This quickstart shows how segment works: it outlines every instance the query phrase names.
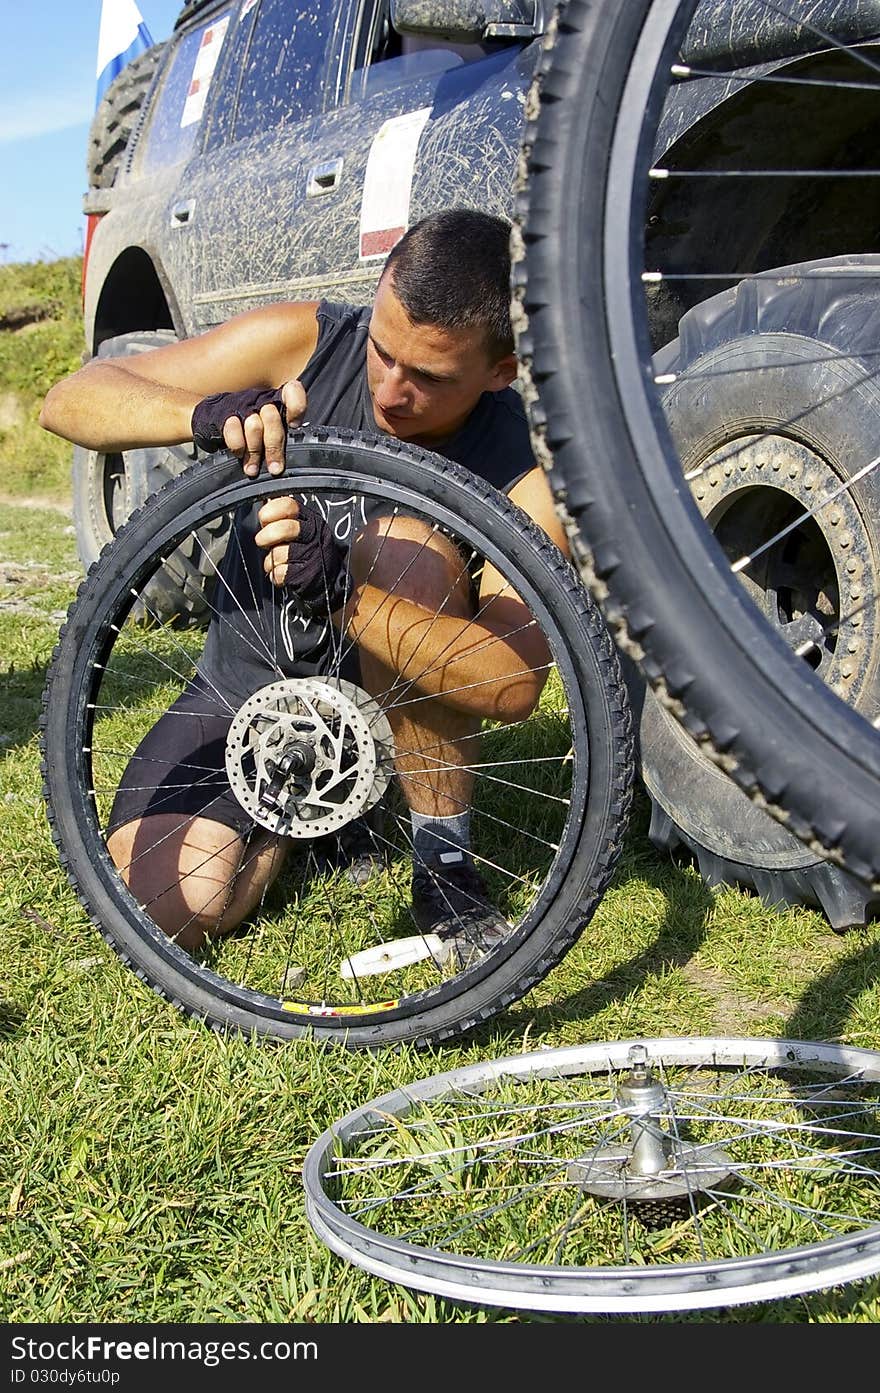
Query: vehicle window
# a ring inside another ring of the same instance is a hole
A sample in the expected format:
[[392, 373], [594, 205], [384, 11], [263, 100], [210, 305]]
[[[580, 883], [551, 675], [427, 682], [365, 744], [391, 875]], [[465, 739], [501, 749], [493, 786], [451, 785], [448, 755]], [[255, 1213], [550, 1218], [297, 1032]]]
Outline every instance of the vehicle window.
[[327, 4], [317, 6], [293, 5], [290, 0], [261, 0], [249, 42], [239, 86], [233, 137], [236, 141], [266, 130], [298, 122], [324, 108], [324, 70], [334, 23], [335, 5]]
[[207, 96], [218, 59], [228, 31], [231, 11], [224, 11], [184, 35], [180, 40], [168, 65], [145, 132], [139, 142], [136, 159], [139, 174], [144, 175], [184, 160], [190, 155], [200, 126]]
[[485, 58], [506, 45], [497, 43], [460, 44], [433, 36], [420, 36], [396, 33], [390, 22], [390, 0], [364, 0], [355, 47], [350, 95], [354, 100], [423, 76], [430, 75]]
[[253, 29], [257, 16], [257, 0], [242, 0], [237, 19], [231, 25], [225, 41], [223, 55], [223, 70], [212, 96], [208, 118], [210, 123], [204, 134], [204, 141], [200, 149], [206, 152], [229, 141], [232, 135], [239, 89], [245, 70]]

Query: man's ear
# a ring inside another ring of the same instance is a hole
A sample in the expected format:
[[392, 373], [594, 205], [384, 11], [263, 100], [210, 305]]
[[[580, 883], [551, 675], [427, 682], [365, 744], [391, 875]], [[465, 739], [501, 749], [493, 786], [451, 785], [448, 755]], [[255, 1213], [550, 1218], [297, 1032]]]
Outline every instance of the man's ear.
[[515, 354], [511, 353], [497, 362], [491, 370], [489, 391], [499, 391], [509, 386], [517, 376], [517, 360]]

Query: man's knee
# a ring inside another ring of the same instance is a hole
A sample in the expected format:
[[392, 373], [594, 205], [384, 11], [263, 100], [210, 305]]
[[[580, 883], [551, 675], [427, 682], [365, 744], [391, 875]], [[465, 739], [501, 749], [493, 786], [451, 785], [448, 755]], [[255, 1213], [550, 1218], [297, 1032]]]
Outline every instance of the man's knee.
[[357, 537], [352, 548], [352, 574], [355, 584], [369, 584], [390, 594], [403, 597], [438, 611], [461, 617], [472, 613], [472, 583], [468, 558], [452, 539], [424, 519], [401, 514], [372, 519]]
[[181, 823], [179, 815], [154, 815], [121, 826], [108, 837], [107, 847], [122, 877], [141, 906], [167, 935], [184, 948], [199, 948], [206, 938], [228, 932], [237, 926], [279, 869], [283, 854], [275, 838], [246, 843], [234, 830], [205, 818], [190, 818]]

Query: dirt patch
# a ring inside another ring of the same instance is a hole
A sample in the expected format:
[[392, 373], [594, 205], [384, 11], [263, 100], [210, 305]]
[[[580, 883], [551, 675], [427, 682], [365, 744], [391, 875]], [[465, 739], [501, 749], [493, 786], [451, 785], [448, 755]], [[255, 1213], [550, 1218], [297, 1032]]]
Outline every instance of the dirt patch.
[[719, 1035], [742, 1036], [744, 1021], [751, 1020], [759, 1025], [766, 1020], [790, 1013], [793, 1003], [786, 1000], [780, 1000], [774, 1004], [754, 1001], [733, 989], [725, 977], [714, 970], [700, 966], [691, 961], [682, 966], [682, 971], [688, 980], [707, 994], [715, 1002], [715, 1032]]
[[43, 562], [35, 561], [21, 563], [0, 559], [0, 585], [13, 586], [24, 584], [37, 585], [43, 588], [62, 582], [74, 582], [82, 576], [80, 571], [54, 571], [47, 568]]
[[[40, 510], [54, 512], [70, 518], [73, 516], [72, 504], [68, 499], [43, 496], [13, 495], [0, 492], [0, 506], [11, 508], [20, 508], [36, 511]], [[0, 429], [3, 425], [2, 413], [4, 396], [0, 395]]]
[[0, 431], [11, 431], [20, 427], [26, 419], [25, 411], [17, 394], [13, 392], [0, 392]]
[[31, 304], [13, 308], [0, 315], [0, 331], [11, 331], [16, 332], [54, 316], [60, 307], [59, 302], [52, 301], [41, 304]]
[[[45, 591], [61, 583], [77, 585], [82, 578], [82, 572], [49, 571], [41, 562], [16, 563], [0, 559], [0, 601], [5, 615], [18, 615], [24, 618], [47, 619], [54, 623], [63, 622], [67, 613], [66, 609], [45, 610], [43, 597]], [[37, 602], [31, 600], [35, 590], [39, 593]]]

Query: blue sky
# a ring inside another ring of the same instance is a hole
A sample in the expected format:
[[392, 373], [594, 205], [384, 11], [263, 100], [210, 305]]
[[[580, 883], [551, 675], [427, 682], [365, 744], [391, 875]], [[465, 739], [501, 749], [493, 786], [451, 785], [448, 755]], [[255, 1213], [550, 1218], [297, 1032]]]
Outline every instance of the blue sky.
[[[95, 104], [97, 50], [102, 0], [0, 0], [0, 263], [52, 259], [81, 252], [84, 222], [81, 206], [87, 180], [85, 169], [87, 135]], [[140, 13], [154, 41], [169, 37], [184, 0], [136, 0]]]

